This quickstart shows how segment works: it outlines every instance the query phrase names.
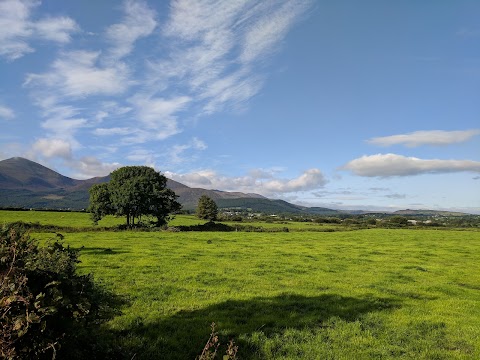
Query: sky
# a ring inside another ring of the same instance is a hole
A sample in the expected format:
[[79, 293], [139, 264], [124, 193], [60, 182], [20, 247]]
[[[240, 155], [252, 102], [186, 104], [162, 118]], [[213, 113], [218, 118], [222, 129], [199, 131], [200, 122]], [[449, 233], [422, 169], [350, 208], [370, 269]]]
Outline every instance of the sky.
[[281, 0], [244, 1], [184, 0], [160, 1], [132, 0], [72, 1], [50, 0], [0, 0], [0, 160], [18, 156], [29, 158], [70, 177], [80, 179], [103, 176], [124, 165], [149, 165], [174, 180], [193, 187], [253, 193], [302, 205], [333, 208], [393, 211], [401, 209], [434, 209], [480, 213], [480, 1]]

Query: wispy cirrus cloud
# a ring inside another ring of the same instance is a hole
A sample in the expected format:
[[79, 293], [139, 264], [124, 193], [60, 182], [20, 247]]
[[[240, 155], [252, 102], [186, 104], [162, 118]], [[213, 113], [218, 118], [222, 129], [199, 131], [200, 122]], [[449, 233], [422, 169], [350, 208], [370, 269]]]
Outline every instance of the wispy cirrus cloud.
[[93, 134], [99, 136], [109, 136], [126, 135], [131, 134], [132, 130], [130, 128], [126, 127], [115, 127], [113, 128], [98, 128], [93, 131]]
[[[199, 117], [223, 111], [242, 110], [251, 98], [260, 91], [267, 77], [266, 62], [270, 56], [279, 50], [290, 29], [300, 20], [312, 4], [312, 0], [245, 1], [191, 0], [172, 0], [164, 22], [159, 23], [153, 5], [143, 0], [126, 0], [122, 2], [120, 18], [104, 28], [102, 35], [104, 49], [72, 46], [58, 53], [46, 71], [33, 72], [26, 75], [24, 85], [39, 106], [43, 119], [40, 125], [49, 132], [44, 138], [62, 139], [69, 142], [74, 150], [81, 148], [80, 140], [81, 130], [89, 129], [91, 135], [135, 149], [146, 142], [159, 142], [178, 134]], [[38, 36], [59, 43], [69, 42], [73, 33], [80, 29], [72, 19], [65, 17], [45, 17], [35, 22]], [[182, 162], [183, 153], [197, 148], [189, 143], [172, 147], [172, 162]], [[21, 4], [29, 4], [23, 13], [24, 23], [31, 22], [32, 3], [27, 1], [9, 0]], [[146, 62], [132, 61], [127, 57], [134, 54], [138, 60], [139, 51]], [[31, 24], [25, 28], [26, 34], [33, 28]]]
[[381, 137], [377, 137], [367, 140], [367, 142], [373, 145], [381, 146], [404, 145], [408, 147], [416, 147], [424, 145], [443, 146], [468, 141], [473, 137], [480, 134], [480, 129], [470, 129], [472, 130], [456, 131], [444, 131], [440, 130], [422, 131], [418, 131], [410, 133]]
[[140, 1], [127, 0], [123, 4], [124, 17], [121, 22], [108, 27], [106, 31], [106, 36], [113, 46], [109, 50], [109, 56], [113, 59], [117, 60], [127, 55], [132, 52], [135, 42], [140, 38], [149, 36], [153, 32], [157, 25], [156, 16], [156, 12], [149, 7], [144, 1]]
[[135, 106], [139, 121], [148, 129], [156, 130], [159, 139], [163, 139], [172, 136], [180, 131], [177, 126], [176, 114], [185, 108], [185, 106], [192, 100], [187, 96], [180, 96], [172, 98], [152, 97], [140, 95], [136, 95], [128, 101]]
[[200, 187], [210, 189], [220, 189], [228, 191], [237, 191], [251, 193], [257, 193], [266, 196], [283, 196], [283, 194], [314, 190], [321, 188], [327, 183], [326, 178], [319, 169], [309, 169], [296, 178], [291, 179], [275, 178], [266, 179], [262, 178], [256, 178], [251, 174], [243, 176], [231, 177], [222, 175], [213, 170], [203, 170], [185, 174], [180, 174], [167, 171], [165, 174], [167, 177], [192, 187]]
[[15, 115], [14, 111], [10, 108], [6, 106], [0, 104], [0, 119], [4, 119], [9, 120], [13, 119], [15, 116]]
[[203, 113], [209, 114], [226, 109], [239, 109], [262, 88], [266, 76], [261, 70], [262, 61], [277, 50], [288, 32], [310, 5], [311, 1], [307, 0], [287, 1], [266, 1], [260, 3], [256, 1], [220, 1], [206, 0], [202, 1], [184, 0], [172, 1], [170, 17], [163, 29], [163, 35], [171, 42], [170, 57], [150, 62], [152, 82], [160, 89], [167, 89], [181, 85], [183, 90], [191, 97]]
[[61, 16], [63, 17], [47, 17], [40, 20], [34, 23], [33, 26], [36, 35], [41, 38], [63, 44], [71, 41], [72, 37], [72, 33], [79, 31], [79, 27], [74, 20], [68, 17]]
[[37, 1], [31, 0], [1, 0], [0, 5], [0, 55], [8, 60], [13, 61], [27, 54], [35, 51], [31, 45], [32, 39], [42, 39], [60, 43], [68, 43], [71, 39], [71, 34], [81, 30], [74, 20], [68, 17], [58, 17], [50, 16], [37, 20], [32, 19], [32, 13], [35, 7], [41, 4]]
[[[168, 163], [173, 164], [177, 164], [182, 163], [187, 161], [191, 161], [195, 159], [195, 156], [191, 154], [191, 151], [202, 151], [207, 149], [207, 145], [201, 140], [195, 137], [191, 141], [185, 144], [178, 144], [171, 147], [167, 154], [168, 160], [167, 158]], [[187, 158], [184, 154], [189, 151]]]
[[464, 172], [480, 172], [480, 162], [469, 160], [452, 160], [430, 159], [421, 159], [413, 157], [406, 157], [401, 155], [391, 154], [380, 154], [365, 156], [355, 159], [344, 165], [341, 169], [350, 171], [356, 175], [368, 177], [385, 177], [408, 176], [424, 174], [434, 174]]

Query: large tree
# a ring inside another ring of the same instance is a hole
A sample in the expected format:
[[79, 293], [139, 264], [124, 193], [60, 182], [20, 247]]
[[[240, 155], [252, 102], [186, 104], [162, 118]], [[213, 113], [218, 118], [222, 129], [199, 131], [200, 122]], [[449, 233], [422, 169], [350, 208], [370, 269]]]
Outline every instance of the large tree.
[[111, 180], [107, 183], [92, 186], [90, 190], [90, 203], [89, 210], [92, 215], [92, 219], [96, 222], [106, 215], [110, 215], [126, 216], [127, 226], [131, 226], [135, 225], [135, 221], [139, 222], [142, 216], [152, 216], [157, 218], [156, 224], [159, 226], [165, 224], [168, 219], [169, 214], [178, 210], [182, 207], [176, 200], [178, 196], [171, 190], [165, 187], [167, 180], [165, 176], [156, 171], [152, 168], [145, 166], [128, 166], [117, 169], [109, 175]]
[[203, 195], [199, 198], [196, 213], [197, 217], [211, 221], [215, 221], [217, 219], [218, 213], [218, 208], [214, 200], [209, 197], [205, 195]]

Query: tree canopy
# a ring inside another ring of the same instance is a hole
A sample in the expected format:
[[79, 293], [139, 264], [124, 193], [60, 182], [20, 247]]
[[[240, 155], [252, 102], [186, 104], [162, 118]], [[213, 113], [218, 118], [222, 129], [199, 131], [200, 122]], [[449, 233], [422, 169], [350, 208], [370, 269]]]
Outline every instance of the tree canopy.
[[203, 195], [199, 198], [196, 213], [197, 217], [211, 221], [215, 221], [217, 219], [218, 213], [218, 208], [214, 200], [209, 197], [205, 195]]
[[127, 227], [135, 225], [135, 221], [140, 221], [142, 216], [152, 216], [157, 218], [156, 224], [159, 226], [165, 224], [168, 219], [169, 214], [180, 209], [181, 205], [176, 200], [178, 196], [171, 190], [166, 187], [167, 180], [165, 176], [156, 171], [152, 168], [145, 166], [127, 166], [118, 169], [111, 173], [109, 182], [92, 186], [90, 190], [90, 204], [89, 209], [93, 221], [97, 222], [106, 215], [111, 215], [126, 216]]

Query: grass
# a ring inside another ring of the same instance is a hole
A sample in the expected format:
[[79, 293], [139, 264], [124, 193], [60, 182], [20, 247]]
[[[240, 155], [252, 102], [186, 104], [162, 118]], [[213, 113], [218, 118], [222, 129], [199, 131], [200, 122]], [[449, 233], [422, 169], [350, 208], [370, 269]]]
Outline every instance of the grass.
[[[104, 232], [67, 233], [64, 241], [74, 247], [82, 247], [80, 271], [94, 274], [95, 278], [128, 300], [122, 314], [107, 324], [117, 345], [122, 347], [127, 358], [144, 359], [194, 359], [201, 351], [209, 335], [211, 322], [215, 322], [223, 345], [232, 337], [239, 346], [239, 358], [247, 359], [480, 359], [480, 233], [472, 231], [396, 230], [375, 229], [347, 232], [234, 233]], [[34, 235], [43, 241], [52, 235], [44, 233]]]
[[[31, 211], [22, 211], [0, 210], [0, 225], [13, 222], [22, 221], [28, 223], [38, 223], [42, 225], [53, 225], [61, 227], [68, 227], [85, 228], [94, 227], [89, 213], [79, 212], [62, 212], [40, 211], [33, 210]], [[107, 216], [98, 223], [98, 227], [110, 227], [125, 223], [125, 219], [112, 216]]]
[[[95, 228], [90, 218], [90, 214], [82, 212], [60, 212], [38, 211], [20, 211], [0, 210], [0, 224], [9, 223], [19, 221], [30, 223], [38, 223], [42, 225], [53, 225], [61, 227], [90, 228]], [[222, 222], [233, 227], [252, 226], [250, 227], [262, 228], [266, 230], [287, 228], [291, 231], [324, 231], [328, 229], [332, 229], [345, 228], [338, 225], [309, 223], [289, 221], [275, 222], [269, 223], [259, 221], [243, 222]], [[197, 218], [193, 215], [177, 215], [167, 224], [170, 226], [192, 226], [208, 222]], [[98, 227], [111, 227], [122, 224], [126, 222], [124, 217], [108, 216], [98, 222]]]

